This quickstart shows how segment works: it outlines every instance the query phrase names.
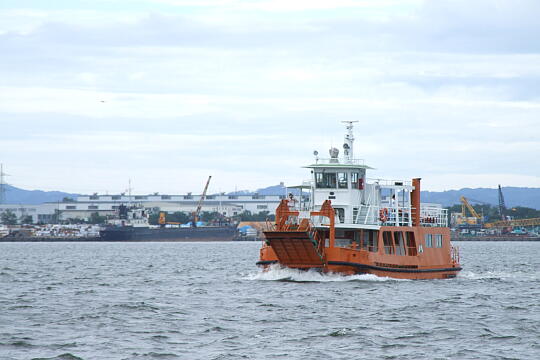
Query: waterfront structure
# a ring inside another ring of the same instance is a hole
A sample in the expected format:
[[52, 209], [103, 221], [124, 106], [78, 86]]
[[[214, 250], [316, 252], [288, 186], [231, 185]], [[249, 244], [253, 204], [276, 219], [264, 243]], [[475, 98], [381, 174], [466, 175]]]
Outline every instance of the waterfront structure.
[[[72, 200], [59, 202], [30, 205], [0, 205], [0, 213], [8, 210], [16, 214], [18, 220], [26, 216], [31, 216], [34, 223], [50, 223], [56, 221], [56, 216], [61, 220], [72, 218], [87, 219], [94, 213], [103, 216], [114, 216], [117, 212], [120, 205], [138, 204], [151, 212], [162, 211], [168, 213], [181, 212], [190, 213], [195, 210], [200, 199], [201, 195], [187, 194], [174, 195], [153, 193], [148, 195], [104, 194], [81, 195]], [[283, 195], [241, 194], [216, 194], [206, 195], [200, 212], [217, 212], [227, 217], [235, 216], [247, 211], [253, 214], [264, 212], [274, 213], [281, 200], [286, 198], [287, 188], [283, 187]], [[310, 197], [306, 194], [298, 199], [304, 202]]]
[[24, 219], [28, 217], [32, 217], [32, 223], [51, 223], [55, 222], [55, 215], [58, 211], [59, 207], [59, 203], [44, 203], [42, 204], [23, 205], [21, 204], [0, 204], [0, 217], [3, 213], [8, 212], [13, 213], [19, 222]]

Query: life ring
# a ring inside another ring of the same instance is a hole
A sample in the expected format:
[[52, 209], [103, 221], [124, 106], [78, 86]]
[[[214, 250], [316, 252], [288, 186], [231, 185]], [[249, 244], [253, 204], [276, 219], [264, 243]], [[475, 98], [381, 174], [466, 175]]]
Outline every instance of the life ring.
[[384, 208], [379, 210], [379, 218], [381, 222], [385, 222], [389, 219], [388, 218], [389, 213], [387, 208]]

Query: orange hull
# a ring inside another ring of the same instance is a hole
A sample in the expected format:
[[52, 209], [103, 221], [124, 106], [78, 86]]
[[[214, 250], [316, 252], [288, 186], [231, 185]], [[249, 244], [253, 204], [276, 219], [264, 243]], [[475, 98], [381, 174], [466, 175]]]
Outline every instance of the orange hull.
[[[309, 227], [307, 223], [301, 223], [292, 227], [278, 221], [277, 225], [279, 230], [265, 231], [266, 241], [260, 251], [260, 260], [257, 264], [265, 267], [277, 263], [287, 267], [299, 269], [316, 269], [323, 272], [332, 272], [346, 274], [373, 274], [379, 276], [406, 279], [442, 279], [455, 277], [460, 270], [459, 256], [450, 243], [450, 232], [447, 227], [395, 226], [382, 226], [376, 230], [345, 228], [335, 230], [333, 220], [328, 226], [315, 229]], [[320, 213], [332, 210], [329, 204]], [[328, 217], [332, 219], [330, 212]]]

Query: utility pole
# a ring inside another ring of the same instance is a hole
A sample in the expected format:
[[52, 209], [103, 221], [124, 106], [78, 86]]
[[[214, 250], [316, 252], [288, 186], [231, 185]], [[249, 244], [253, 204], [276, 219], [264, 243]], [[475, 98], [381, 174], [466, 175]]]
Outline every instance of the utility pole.
[[5, 200], [6, 185], [8, 185], [5, 182], [5, 176], [8, 176], [8, 174], [4, 173], [3, 168], [3, 164], [0, 164], [0, 204], [4, 204]]

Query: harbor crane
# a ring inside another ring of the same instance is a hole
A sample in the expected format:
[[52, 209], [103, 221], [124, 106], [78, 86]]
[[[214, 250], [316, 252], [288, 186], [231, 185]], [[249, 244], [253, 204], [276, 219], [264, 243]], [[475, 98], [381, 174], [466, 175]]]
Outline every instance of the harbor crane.
[[205, 186], [202, 194], [197, 205], [197, 207], [193, 214], [192, 218], [193, 218], [192, 222], [192, 226], [195, 227], [199, 218], [200, 212], [204, 201], [206, 197], [206, 195], [209, 185], [212, 176], [209, 176]]
[[504, 220], [484, 224], [485, 228], [502, 227], [519, 227], [532, 226], [536, 226], [540, 225], [540, 218], [530, 218], [526, 219]]
[[506, 220], [505, 216], [504, 212], [505, 213], [506, 208], [504, 199], [501, 186], [499, 183], [498, 188], [498, 194], [499, 210], [499, 214], [500, 218], [502, 221]]
[[[462, 204], [462, 210], [461, 215], [463, 219], [467, 219], [467, 223], [472, 224], [476, 224], [481, 221], [481, 217], [470, 204], [467, 199], [463, 196], [462, 197], [461, 195], [460, 200]], [[473, 218], [468, 218], [466, 213], [466, 209], [468, 209]]]
[[[202, 194], [198, 202], [196, 210], [192, 213], [192, 227], [196, 227], [204, 200], [205, 200], [210, 181], [212, 176], [209, 176], [208, 180], [207, 181]], [[166, 216], [165, 212], [160, 212], [159, 217], [158, 223], [162, 226], [165, 226], [166, 224], [179, 225], [182, 223], [176, 222], [167, 222], [166, 220]]]

